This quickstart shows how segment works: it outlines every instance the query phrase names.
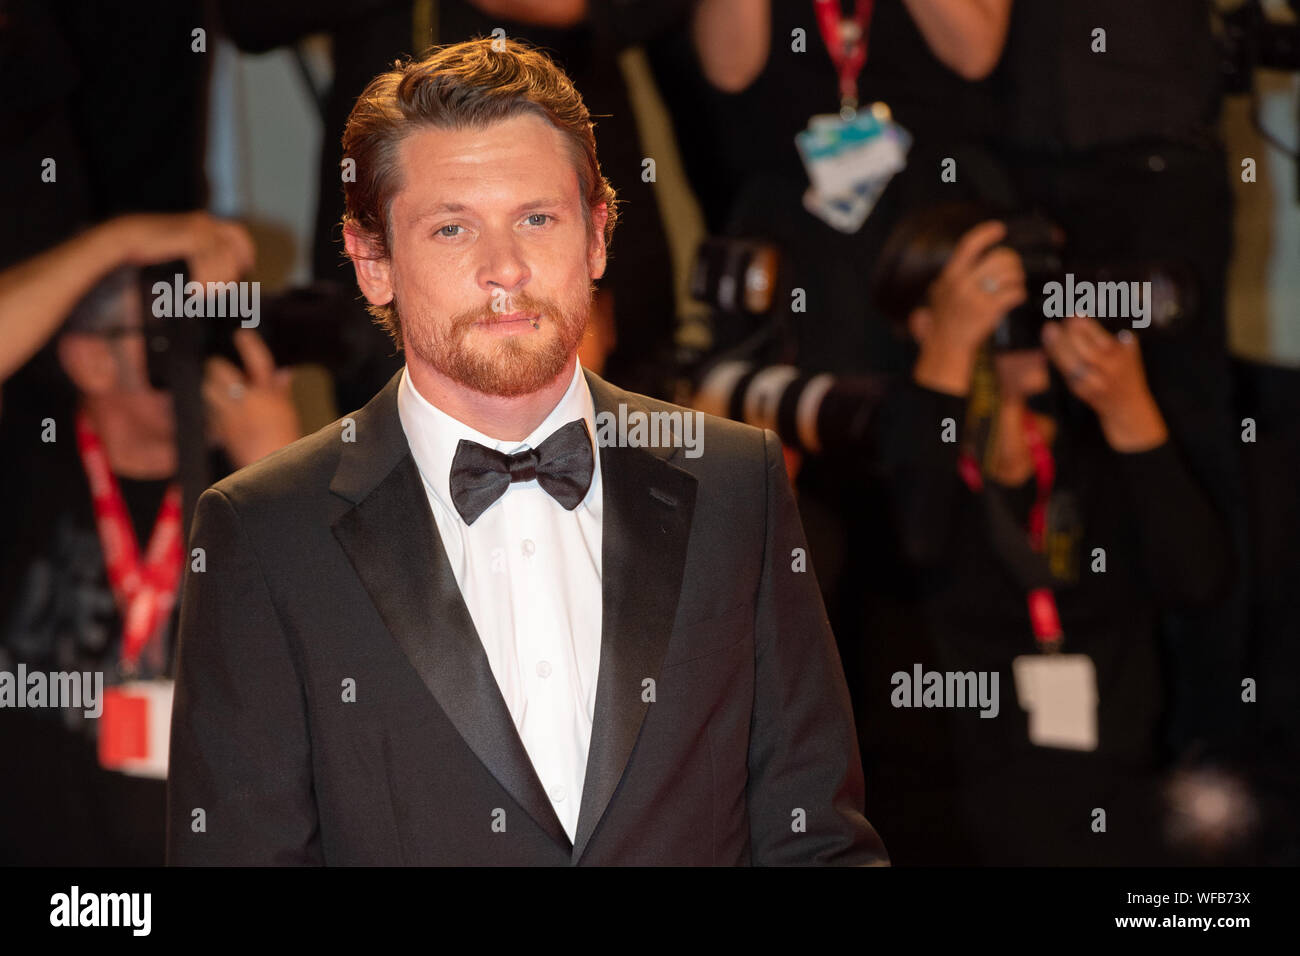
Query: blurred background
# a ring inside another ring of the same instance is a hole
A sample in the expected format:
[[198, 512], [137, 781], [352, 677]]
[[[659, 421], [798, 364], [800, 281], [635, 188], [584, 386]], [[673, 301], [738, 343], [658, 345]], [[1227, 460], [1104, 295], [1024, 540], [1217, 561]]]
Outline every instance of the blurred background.
[[[123, 621], [136, 589], [132, 560], [163, 597], [179, 544], [157, 546], [170, 492], [188, 508], [205, 485], [364, 404], [401, 366], [401, 357], [365, 313], [342, 248], [341, 132], [356, 95], [396, 59], [498, 30], [546, 49], [574, 80], [593, 116], [602, 168], [624, 203], [581, 361], [617, 385], [775, 429], [780, 434], [854, 701], [867, 784], [867, 812], [898, 865], [1300, 863], [1300, 667], [1296, 647], [1300, 546], [1300, 5], [1292, 0], [875, 0], [132, 0], [126, 3], [0, 0], [0, 385], [0, 669], [102, 671], [109, 686], [166, 679], [174, 659], [174, 608], [166, 604], [132, 637]], [[161, 864], [164, 770], [126, 772], [78, 708], [11, 709], [0, 709], [0, 861], [12, 864]], [[1152, 282], [1162, 320], [1141, 333], [1131, 406], [1082, 393], [1066, 366], [1070, 339], [1042, 353], [1043, 284], [1068, 272], [1102, 281]], [[867, 51], [852, 88], [905, 146], [902, 169], [860, 174], [877, 188], [848, 226], [815, 194], [795, 136], [847, 106], [828, 39]], [[1098, 739], [1086, 750], [1036, 744], [1016, 697], [1015, 659], [1039, 652], [1024, 594], [1044, 584], [1057, 595], [1066, 651], [1088, 654], [1096, 666]], [[261, 316], [254, 336], [160, 324], [145, 305], [153, 281], [180, 271], [193, 280], [258, 282]], [[1002, 715], [897, 706], [891, 675], [925, 669], [1000, 673]], [[982, 220], [1007, 224], [978, 250], [1014, 252], [1004, 278], [1026, 295], [989, 307], [978, 265], [953, 253]], [[1156, 448], [1126, 448], [1112, 422], [1156, 407], [1165, 436]], [[1031, 522], [1046, 508], [1047, 541], [1030, 572], [999, 528]], [[1034, 437], [1046, 433], [1056, 482], [1044, 489]], [[113, 489], [91, 489], [95, 448], [105, 451]], [[124, 558], [106, 543], [106, 523], [138, 543]], [[951, 416], [961, 440], [940, 442], [934, 424]], [[1093, 807], [1109, 809], [1105, 836], [1087, 825]]]

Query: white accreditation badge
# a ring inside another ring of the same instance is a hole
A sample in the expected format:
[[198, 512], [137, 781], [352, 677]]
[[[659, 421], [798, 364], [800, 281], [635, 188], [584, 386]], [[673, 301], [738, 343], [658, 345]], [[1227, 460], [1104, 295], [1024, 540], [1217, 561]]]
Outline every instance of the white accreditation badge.
[[1090, 657], [1084, 654], [1039, 653], [1019, 656], [1013, 660], [1013, 674], [1019, 705], [1028, 715], [1029, 740], [1037, 746], [1093, 752], [1098, 746], [1097, 712], [1098, 700], [1095, 666]]

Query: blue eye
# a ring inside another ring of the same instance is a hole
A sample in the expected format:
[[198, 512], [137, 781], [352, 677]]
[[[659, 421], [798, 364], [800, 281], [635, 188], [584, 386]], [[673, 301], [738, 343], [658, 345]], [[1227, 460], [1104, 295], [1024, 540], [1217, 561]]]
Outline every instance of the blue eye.
[[[553, 218], [548, 214], [540, 214], [536, 213], [526, 217], [531, 220], [538, 218], [549, 220]], [[542, 225], [545, 223], [535, 223], [535, 225]]]
[[448, 229], [461, 229], [462, 227], [458, 224], [449, 224], [442, 227], [437, 231], [437, 234], [445, 236], [449, 238], [454, 237], [444, 231]]

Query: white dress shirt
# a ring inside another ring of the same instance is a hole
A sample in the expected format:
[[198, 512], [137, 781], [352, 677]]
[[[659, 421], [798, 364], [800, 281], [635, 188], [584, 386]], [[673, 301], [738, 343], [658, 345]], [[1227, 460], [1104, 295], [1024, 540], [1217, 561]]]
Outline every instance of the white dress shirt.
[[[501, 692], [528, 755], [571, 841], [575, 836], [591, 736], [600, 653], [602, 605], [601, 575], [602, 517], [601, 475], [592, 398], [580, 364], [575, 362], [574, 377], [563, 397], [536, 429], [521, 442], [503, 441], [480, 433], [435, 407], [419, 394], [404, 369], [398, 391], [399, 416], [455, 577]], [[466, 524], [452, 503], [449, 485], [451, 465], [460, 438], [507, 454], [536, 447], [562, 425], [584, 418], [593, 441], [594, 473], [587, 495], [573, 511], [567, 511], [535, 481], [516, 482], [471, 525]]]

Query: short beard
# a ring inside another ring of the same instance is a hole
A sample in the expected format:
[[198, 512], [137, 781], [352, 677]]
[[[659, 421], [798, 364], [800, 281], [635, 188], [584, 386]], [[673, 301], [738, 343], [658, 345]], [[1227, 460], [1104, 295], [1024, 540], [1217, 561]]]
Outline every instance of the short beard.
[[[477, 323], [497, 317], [491, 308], [463, 311], [442, 323], [422, 313], [412, 322], [401, 322], [405, 346], [438, 372], [460, 385], [482, 394], [501, 397], [519, 397], [536, 392], [557, 379], [577, 350], [587, 329], [595, 286], [589, 282], [586, 290], [561, 303], [521, 293], [510, 297], [510, 310], [538, 314], [540, 336], [535, 333], [504, 337], [485, 346], [471, 347], [465, 342]], [[547, 324], [554, 325], [555, 332], [546, 332]]]

